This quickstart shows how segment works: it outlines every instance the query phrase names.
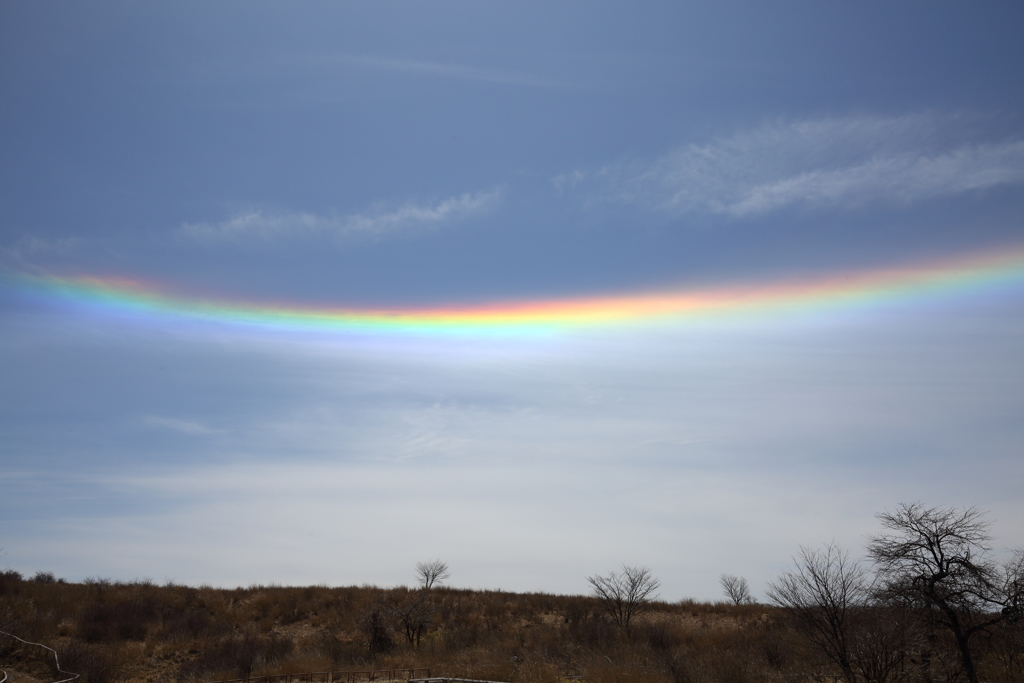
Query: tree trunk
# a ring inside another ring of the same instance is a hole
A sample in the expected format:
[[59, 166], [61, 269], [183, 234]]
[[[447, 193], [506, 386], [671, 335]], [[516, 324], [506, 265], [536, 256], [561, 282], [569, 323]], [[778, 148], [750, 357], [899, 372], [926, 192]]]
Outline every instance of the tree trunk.
[[954, 636], [959, 650], [964, 671], [968, 678], [968, 683], [979, 683], [970, 650], [970, 632], [965, 630], [962, 625], [955, 609], [947, 604], [943, 601], [937, 601], [949, 619], [948, 625]]
[[962, 636], [958, 633], [956, 638], [961, 657], [964, 670], [968, 678], [969, 683], [979, 683], [971, 654], [968, 640], [969, 636]]
[[841, 668], [843, 672], [844, 677], [847, 683], [857, 683], [857, 679], [856, 674], [851, 664], [847, 661], [843, 661], [841, 664]]
[[922, 683], [933, 683], [931, 662], [932, 658], [932, 650], [929, 648], [921, 651], [920, 656], [920, 661], [921, 679]]

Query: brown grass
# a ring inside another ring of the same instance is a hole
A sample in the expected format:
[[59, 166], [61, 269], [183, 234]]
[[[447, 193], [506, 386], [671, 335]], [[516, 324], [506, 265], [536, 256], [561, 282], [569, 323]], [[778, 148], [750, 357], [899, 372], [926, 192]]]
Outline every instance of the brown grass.
[[[836, 673], [788, 628], [784, 612], [768, 606], [655, 602], [628, 635], [606, 621], [593, 597], [440, 589], [429, 591], [420, 646], [409, 643], [392, 607], [408, 604], [412, 592], [407, 588], [255, 586], [233, 589], [93, 581], [80, 584], [24, 580], [11, 573], [0, 575], [0, 629], [57, 648], [66, 669], [83, 673], [82, 683], [193, 683], [275, 673], [429, 667], [433, 675], [533, 683], [648, 681], [656, 683], [749, 683], [827, 680]], [[0, 636], [0, 663], [44, 680], [54, 672], [41, 651]], [[994, 664], [986, 670], [986, 680], [1011, 681]]]

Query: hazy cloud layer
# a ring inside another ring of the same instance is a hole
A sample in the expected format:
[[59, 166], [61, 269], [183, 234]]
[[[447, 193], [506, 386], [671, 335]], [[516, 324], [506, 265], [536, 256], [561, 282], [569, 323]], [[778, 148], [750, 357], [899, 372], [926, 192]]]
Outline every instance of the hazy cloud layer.
[[578, 170], [555, 177], [554, 184], [561, 190], [597, 188], [619, 200], [674, 213], [702, 212], [738, 218], [760, 215], [788, 207], [850, 209], [875, 204], [903, 205], [939, 196], [1024, 182], [1024, 140], [981, 143], [955, 142], [957, 136], [950, 136], [951, 123], [931, 115], [910, 115], [895, 118], [855, 117], [768, 124], [754, 130], [712, 140], [702, 145], [689, 144], [653, 161], [613, 165], [590, 171]]
[[182, 225], [182, 233], [189, 239], [204, 243], [282, 241], [320, 237], [339, 239], [354, 237], [380, 237], [421, 231], [440, 227], [488, 211], [500, 197], [500, 189], [487, 192], [467, 193], [432, 204], [405, 203], [396, 207], [378, 203], [365, 211], [341, 216], [323, 216], [305, 212], [277, 213], [258, 209], [239, 213], [227, 220], [217, 223], [194, 223]]
[[[24, 571], [46, 568], [73, 579], [108, 571], [110, 554], [125, 556], [118, 575], [237, 585], [268, 579], [294, 583], [403, 583], [422, 557], [441, 556], [456, 568], [455, 585], [585, 592], [584, 577], [629, 562], [651, 565], [665, 582], [665, 596], [715, 598], [722, 571], [742, 573], [758, 591], [800, 545], [835, 539], [857, 552], [883, 506], [917, 498], [941, 504], [979, 503], [996, 514], [998, 537], [1008, 545], [1020, 543], [1010, 522], [1022, 513], [1015, 482], [1024, 474], [1018, 454], [1022, 427], [1014, 417], [1022, 399], [1019, 301], [979, 317], [970, 306], [921, 314], [908, 305], [897, 316], [833, 317], [668, 330], [574, 335], [549, 344], [521, 343], [497, 353], [448, 352], [448, 341], [400, 350], [247, 336], [193, 344], [142, 334], [128, 355], [80, 334], [89, 323], [66, 322], [58, 339], [67, 356], [89, 360], [108, 387], [148, 386], [141, 404], [165, 406], [144, 416], [138, 442], [125, 441], [124, 427], [141, 407], [133, 393], [108, 400], [107, 417], [96, 421], [74, 397], [28, 390], [52, 360], [32, 347], [9, 353], [13, 367], [6, 394], [25, 411], [59, 411], [79, 427], [42, 436], [28, 424], [9, 427], [8, 444], [43, 443], [49, 452], [77, 454], [49, 478], [29, 487], [8, 475], [21, 469], [14, 457], [0, 479], [13, 484], [3, 512], [18, 515], [5, 542]], [[124, 466], [103, 467], [111, 452], [137, 445], [148, 455]], [[127, 325], [111, 325], [101, 333], [119, 341], [140, 334]]]

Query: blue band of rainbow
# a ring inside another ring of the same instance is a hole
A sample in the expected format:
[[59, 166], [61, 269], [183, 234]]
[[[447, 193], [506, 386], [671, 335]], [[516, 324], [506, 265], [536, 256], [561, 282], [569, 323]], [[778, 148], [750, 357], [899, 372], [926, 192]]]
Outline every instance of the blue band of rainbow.
[[30, 298], [40, 298], [49, 303], [121, 315], [146, 315], [295, 331], [405, 335], [505, 336], [542, 335], [577, 329], [651, 323], [685, 323], [788, 311], [841, 309], [921, 297], [931, 297], [1024, 284], [1024, 248], [1013, 247], [947, 260], [889, 269], [845, 272], [824, 277], [769, 283], [646, 292], [619, 295], [528, 301], [509, 301], [478, 305], [411, 308], [375, 308], [307, 306], [296, 304], [268, 304], [207, 297], [184, 296], [135, 278], [85, 276], [19, 276], [7, 279], [8, 287]]

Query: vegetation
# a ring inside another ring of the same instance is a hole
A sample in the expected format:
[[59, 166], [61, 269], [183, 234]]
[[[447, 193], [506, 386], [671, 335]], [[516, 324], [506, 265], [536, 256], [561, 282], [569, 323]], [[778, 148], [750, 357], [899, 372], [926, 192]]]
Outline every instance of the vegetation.
[[748, 604], [753, 602], [753, 598], [750, 592], [748, 583], [745, 578], [723, 573], [720, 577], [720, 583], [727, 598], [738, 605], [743, 604]]
[[[598, 598], [463, 590], [450, 588], [304, 587], [255, 586], [235, 589], [95, 581], [83, 583], [37, 583], [7, 571], [0, 584], [0, 629], [57, 648], [63, 669], [84, 673], [84, 683], [112, 683], [116, 681], [213, 681], [270, 673], [430, 667], [432, 674], [518, 682], [563, 681], [577, 676], [594, 683], [616, 681], [756, 681], [776, 671], [812, 675], [821, 668], [791, 635], [777, 609], [766, 606], [654, 602], [627, 633], [609, 620]], [[0, 637], [0, 663], [45, 680], [52, 672], [44, 652]], [[400, 605], [419, 606], [417, 616], [407, 621]]]
[[587, 579], [591, 586], [593, 594], [599, 601], [604, 611], [611, 621], [626, 632], [630, 634], [635, 618], [648, 609], [660, 585], [660, 581], [654, 577], [650, 569], [645, 567], [630, 567], [624, 565], [621, 573], [612, 571], [606, 576], [592, 576]]
[[874, 566], [869, 569], [833, 543], [820, 550], [802, 548], [793, 569], [768, 584], [768, 600], [784, 609], [788, 622], [816, 652], [828, 660], [846, 683], [883, 683], [911, 681], [1024, 681], [1024, 550], [1018, 550], [1010, 561], [1000, 566], [991, 557], [989, 524], [977, 508], [928, 508], [920, 504], [905, 504], [877, 515], [887, 532], [871, 538], [867, 549]]
[[[29, 579], [12, 571], [0, 572], [0, 630], [57, 649], [62, 669], [82, 673], [81, 683], [202, 682], [279, 673], [430, 667], [431, 674], [521, 683], [643, 681], [674, 683], [832, 682], [903, 683], [980, 680], [1003, 683], [1024, 681], [1023, 557], [998, 567], [987, 554], [987, 527], [978, 512], [905, 507], [879, 517], [888, 533], [872, 539], [868, 549], [874, 567], [863, 565], [832, 543], [821, 550], [802, 549], [792, 568], [769, 584], [770, 605], [752, 603], [746, 581], [726, 574], [722, 580], [728, 603], [665, 602], [652, 599], [659, 583], [648, 569], [624, 566], [621, 572], [591, 577], [592, 597], [462, 590], [438, 584], [450, 572], [440, 560], [417, 568], [418, 587], [255, 586], [233, 589], [97, 580], [69, 584], [44, 571]], [[0, 666], [53, 681], [53, 658], [41, 649], [0, 635]]]
[[996, 627], [1005, 622], [1021, 622], [1024, 617], [1024, 551], [1019, 551], [1009, 563], [1000, 567], [991, 557], [989, 527], [983, 513], [975, 508], [927, 508], [920, 504], [903, 504], [894, 511], [877, 515], [887, 533], [874, 537], [869, 546], [869, 553], [877, 568], [883, 602], [902, 605], [925, 619], [924, 629], [929, 635], [938, 631], [954, 641], [964, 677], [971, 683], [979, 682], [973, 654], [977, 643], [996, 632]]

